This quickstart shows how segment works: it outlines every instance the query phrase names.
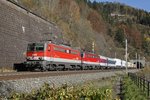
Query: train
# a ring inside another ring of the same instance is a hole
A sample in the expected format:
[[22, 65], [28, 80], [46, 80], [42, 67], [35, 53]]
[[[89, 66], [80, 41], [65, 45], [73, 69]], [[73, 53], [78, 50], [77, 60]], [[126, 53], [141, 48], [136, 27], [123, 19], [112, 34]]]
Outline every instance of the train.
[[[52, 41], [47, 41], [47, 42], [29, 43], [27, 47], [26, 57], [26, 61], [24, 63], [26, 68], [31, 71], [32, 70], [48, 71], [65, 70], [96, 70], [101, 69], [118, 68], [125, 68], [126, 64], [126, 61], [122, 60], [118, 58], [112, 58], [96, 54], [82, 50], [78, 50], [66, 45], [53, 43]], [[127, 62], [129, 69], [130, 68], [135, 68], [135, 65], [129, 62]]]

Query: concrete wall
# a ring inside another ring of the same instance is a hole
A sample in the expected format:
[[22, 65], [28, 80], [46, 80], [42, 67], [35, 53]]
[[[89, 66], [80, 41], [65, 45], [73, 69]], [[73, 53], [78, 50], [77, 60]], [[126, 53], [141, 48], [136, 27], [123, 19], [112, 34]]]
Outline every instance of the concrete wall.
[[29, 12], [24, 9], [17, 6], [5, 0], [0, 0], [0, 67], [12, 67], [14, 63], [19, 63], [25, 61], [25, 54], [28, 42], [38, 42], [41, 40], [49, 39], [59, 41], [57, 42], [61, 42], [61, 30], [55, 25], [49, 22], [48, 22], [41, 18]]

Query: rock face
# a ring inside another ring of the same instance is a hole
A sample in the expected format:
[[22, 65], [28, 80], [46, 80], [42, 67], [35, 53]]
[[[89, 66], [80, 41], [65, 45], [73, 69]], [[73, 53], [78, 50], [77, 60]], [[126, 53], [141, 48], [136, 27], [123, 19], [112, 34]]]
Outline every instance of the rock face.
[[0, 67], [12, 67], [14, 63], [19, 63], [25, 61], [25, 54], [28, 42], [38, 42], [42, 40], [53, 40], [59, 42], [63, 41], [60, 39], [61, 35], [62, 37], [60, 28], [59, 28], [54, 24], [47, 21], [32, 13], [9, 2], [5, 0], [0, 0], [0, 42]]
[[[99, 34], [94, 30], [93, 30], [91, 26], [93, 20], [98, 20], [96, 19], [88, 19], [87, 17], [91, 14], [92, 14], [93, 10], [87, 7], [85, 4], [81, 3], [77, 3], [73, 0], [49, 0], [37, 1], [40, 6], [36, 5], [36, 3], [31, 0], [28, 0], [31, 2], [24, 2], [27, 0], [1, 0], [0, 3], [0, 58], [0, 67], [12, 67], [14, 63], [20, 63], [25, 61], [25, 57], [27, 45], [30, 42], [38, 42], [41, 40], [53, 40], [57, 42], [58, 43], [62, 43], [62, 41], [66, 41], [64, 42], [69, 43], [74, 47], [84, 49], [87, 51], [91, 51], [92, 43], [94, 42], [96, 46], [95, 47], [95, 52], [99, 54], [101, 51], [103, 54], [102, 48], [104, 47], [108, 47], [105, 39], [103, 35], [104, 34]], [[51, 22], [49, 22], [42, 18], [44, 18], [46, 18], [47, 20], [54, 21], [59, 26], [57, 26]], [[103, 27], [100, 29], [105, 29], [100, 33], [105, 33], [106, 29]], [[101, 24], [105, 26], [103, 21], [101, 21], [97, 27]], [[96, 13], [95, 16], [90, 16], [93, 17], [98, 16]], [[40, 18], [39, 15], [44, 17]], [[30, 13], [33, 12], [35, 13]]]

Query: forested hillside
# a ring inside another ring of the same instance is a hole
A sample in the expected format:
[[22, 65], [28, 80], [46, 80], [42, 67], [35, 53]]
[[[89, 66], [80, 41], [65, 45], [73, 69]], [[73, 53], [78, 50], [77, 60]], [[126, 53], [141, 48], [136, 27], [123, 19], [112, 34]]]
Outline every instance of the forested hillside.
[[147, 12], [143, 10], [137, 9], [118, 3], [111, 3], [105, 2], [101, 3], [93, 2], [93, 3], [87, 0], [12, 0], [12, 1], [41, 16], [49, 21], [51, 21], [56, 24], [62, 29], [64, 41], [69, 43], [74, 47], [87, 50], [88, 51], [92, 51], [92, 44], [96, 45], [95, 46], [95, 53], [107, 56], [114, 57], [116, 56], [121, 58], [124, 59], [125, 49], [125, 38], [128, 38], [129, 59], [131, 59], [135, 58], [135, 52], [139, 53], [143, 56], [147, 57], [147, 59], [150, 55], [150, 13]]
[[[99, 3], [94, 1], [93, 3], [89, 1], [88, 3], [86, 0], [86, 2], [89, 6], [90, 7], [94, 9], [101, 15], [102, 15], [103, 19], [109, 24], [108, 29], [108, 34], [114, 41], [120, 43], [118, 44], [124, 46], [124, 39], [127, 38], [130, 46], [133, 47], [136, 52], [142, 52], [149, 56], [150, 56], [150, 13], [146, 11], [139, 9], [134, 8], [117, 2], [101, 2]], [[130, 52], [131, 54], [131, 51]]]

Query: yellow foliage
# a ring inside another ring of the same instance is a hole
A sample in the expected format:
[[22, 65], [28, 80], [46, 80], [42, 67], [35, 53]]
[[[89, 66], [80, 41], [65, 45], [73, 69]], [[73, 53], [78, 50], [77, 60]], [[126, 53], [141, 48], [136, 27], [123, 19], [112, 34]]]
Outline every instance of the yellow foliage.
[[36, 8], [34, 7], [38, 7], [37, 6], [35, 2], [35, 0], [22, 0], [23, 5], [24, 5], [28, 8], [32, 10]]
[[146, 41], [150, 42], [150, 37], [148, 37], [147, 36]]

